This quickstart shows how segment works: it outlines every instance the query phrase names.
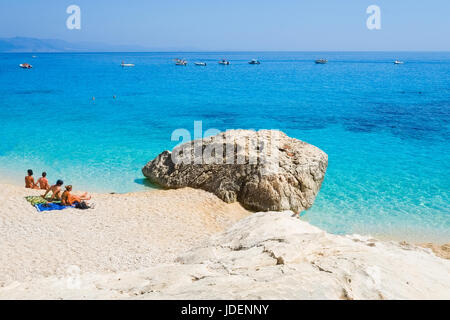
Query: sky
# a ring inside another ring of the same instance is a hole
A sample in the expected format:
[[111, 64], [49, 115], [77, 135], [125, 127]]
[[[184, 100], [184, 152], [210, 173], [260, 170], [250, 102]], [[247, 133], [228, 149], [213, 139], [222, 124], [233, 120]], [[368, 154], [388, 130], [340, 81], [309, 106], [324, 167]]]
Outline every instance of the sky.
[[[99, 42], [115, 45], [137, 45], [149, 48], [162, 49], [221, 51], [332, 51], [450, 51], [450, 0], [270, 0], [173, 0], [167, 1], [155, 0], [0, 0], [0, 38], [20, 36], [40, 38], [60, 39], [72, 42]], [[67, 6], [75, 4], [81, 8], [81, 29], [68, 30], [65, 22], [69, 16], [66, 12]], [[369, 15], [365, 12], [369, 5], [378, 5], [381, 11], [381, 30], [369, 30], [365, 24]]]

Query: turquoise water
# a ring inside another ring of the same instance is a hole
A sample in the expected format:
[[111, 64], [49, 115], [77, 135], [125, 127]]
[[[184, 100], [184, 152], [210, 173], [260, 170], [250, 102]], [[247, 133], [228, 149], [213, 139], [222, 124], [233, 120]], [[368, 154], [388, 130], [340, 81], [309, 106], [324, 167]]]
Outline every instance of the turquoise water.
[[[107, 192], [123, 192], [149, 189], [140, 171], [144, 164], [165, 149], [171, 149], [177, 142], [170, 141], [172, 130], [186, 128], [192, 132], [194, 120], [203, 121], [203, 129], [261, 128], [280, 129], [289, 135], [318, 146], [329, 154], [329, 166], [323, 186], [313, 207], [305, 213], [304, 219], [333, 233], [359, 233], [406, 239], [433, 241], [450, 241], [449, 179], [450, 173], [450, 53], [125, 53], [96, 53], [92, 54], [39, 54], [33, 59], [30, 54], [0, 54], [0, 178], [21, 184], [27, 168], [33, 168], [36, 176], [45, 169], [52, 183], [59, 178], [79, 189]], [[191, 63], [185, 67], [176, 67], [172, 58], [188, 59]], [[315, 65], [312, 60], [323, 57], [330, 59], [327, 65]], [[231, 61], [231, 66], [221, 66], [216, 63], [223, 56]], [[25, 61], [34, 65], [32, 70], [23, 70], [17, 66]], [[121, 60], [137, 65], [133, 68], [120, 68]], [[208, 62], [207, 67], [196, 67], [192, 63], [199, 60]], [[252, 58], [261, 59], [261, 65], [246, 64]], [[405, 65], [393, 65], [395, 59], [405, 60]]]

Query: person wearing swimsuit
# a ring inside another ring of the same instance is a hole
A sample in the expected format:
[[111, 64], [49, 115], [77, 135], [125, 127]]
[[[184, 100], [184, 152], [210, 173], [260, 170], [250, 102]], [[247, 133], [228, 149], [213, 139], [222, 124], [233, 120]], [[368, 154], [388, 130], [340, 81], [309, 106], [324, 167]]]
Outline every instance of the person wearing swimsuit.
[[85, 193], [81, 196], [71, 195], [72, 187], [71, 185], [68, 185], [63, 193], [61, 197], [61, 204], [66, 206], [70, 206], [80, 202], [83, 200], [89, 200], [91, 199], [90, 195], [88, 198], [87, 193]]

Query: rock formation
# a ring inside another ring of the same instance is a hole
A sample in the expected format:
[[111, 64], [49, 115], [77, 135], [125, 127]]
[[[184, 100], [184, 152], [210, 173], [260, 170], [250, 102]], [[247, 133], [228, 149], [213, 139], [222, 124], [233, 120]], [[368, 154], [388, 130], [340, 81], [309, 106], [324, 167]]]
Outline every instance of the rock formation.
[[272, 130], [251, 131], [247, 130], [231, 130], [214, 136], [185, 143], [175, 148], [172, 152], [164, 151], [142, 169], [143, 174], [152, 182], [165, 188], [173, 188], [190, 187], [199, 188], [213, 193], [226, 202], [239, 201], [244, 207], [257, 211], [275, 211], [290, 210], [297, 212], [307, 209], [311, 207], [323, 181], [328, 162], [328, 158], [325, 153], [316, 147], [302, 141], [289, 137], [280, 131]]
[[260, 212], [243, 219], [223, 233], [213, 236], [205, 245], [191, 250], [178, 258], [176, 262], [130, 272], [103, 274], [82, 274], [79, 279], [79, 288], [68, 288], [69, 278], [45, 278], [23, 283], [13, 283], [0, 289], [0, 298], [17, 299], [39, 298], [44, 299], [223, 299], [450, 299], [450, 261], [435, 256], [431, 250], [402, 243], [381, 241], [368, 237], [331, 235], [292, 216], [292, 211], [280, 212]]

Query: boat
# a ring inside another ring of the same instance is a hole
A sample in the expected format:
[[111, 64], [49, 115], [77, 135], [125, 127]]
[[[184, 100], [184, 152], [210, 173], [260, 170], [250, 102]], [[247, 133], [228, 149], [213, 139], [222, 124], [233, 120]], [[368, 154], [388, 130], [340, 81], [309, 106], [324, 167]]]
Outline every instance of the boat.
[[230, 62], [224, 59], [223, 59], [218, 62], [218, 63], [222, 65], [229, 65], [230, 63]]
[[124, 61], [122, 61], [121, 64], [122, 67], [133, 67], [136, 65], [129, 63], [124, 63]]
[[33, 66], [27, 63], [23, 63], [19, 65], [21, 68], [27, 69], [31, 69], [32, 67]]
[[394, 64], [399, 65], [397, 64], [402, 64], [405, 62], [397, 60], [396, 60], [395, 59]]
[[316, 62], [314, 63], [319, 64], [326, 64], [328, 62], [327, 59], [318, 59], [314, 61]]
[[206, 66], [206, 63], [204, 62], [195, 62], [194, 64], [198, 66]]
[[187, 65], [187, 61], [183, 59], [175, 59], [175, 64], [179, 66], [185, 66]]
[[247, 63], [254, 65], [259, 65], [260, 63], [257, 59], [253, 59]]

